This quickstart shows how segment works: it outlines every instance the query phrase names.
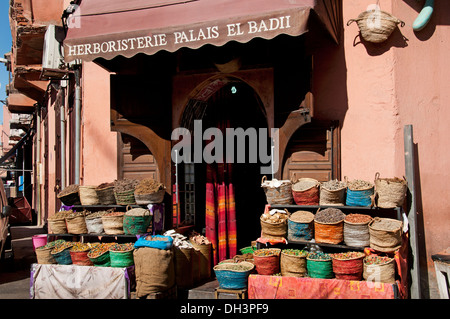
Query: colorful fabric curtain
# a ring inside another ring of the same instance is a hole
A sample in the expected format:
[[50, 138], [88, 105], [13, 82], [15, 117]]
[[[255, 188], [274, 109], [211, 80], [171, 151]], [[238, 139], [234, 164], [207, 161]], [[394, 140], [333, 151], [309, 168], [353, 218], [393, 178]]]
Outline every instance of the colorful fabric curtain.
[[225, 259], [234, 257], [237, 251], [236, 232], [236, 219], [235, 202], [234, 187], [231, 181], [232, 169], [231, 164], [226, 164], [220, 163], [218, 164], [207, 164], [207, 171], [206, 196], [206, 237], [212, 242], [214, 263], [215, 264]]

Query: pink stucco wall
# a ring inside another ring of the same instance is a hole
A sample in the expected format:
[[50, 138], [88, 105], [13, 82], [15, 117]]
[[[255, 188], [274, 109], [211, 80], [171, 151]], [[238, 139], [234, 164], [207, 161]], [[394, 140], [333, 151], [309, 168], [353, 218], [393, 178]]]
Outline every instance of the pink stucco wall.
[[82, 179], [80, 184], [85, 185], [98, 185], [105, 182], [111, 182], [117, 179], [117, 132], [111, 132], [110, 123], [110, 87], [109, 72], [94, 63], [83, 63], [82, 92], [82, 152], [81, 166], [82, 168], [80, 175]]
[[417, 210], [419, 222], [423, 218], [424, 229], [419, 235], [421, 254], [426, 255], [425, 275], [430, 289], [430, 297], [438, 297], [431, 255], [450, 247], [450, 202], [446, 195], [450, 193], [450, 186], [447, 182], [450, 164], [450, 149], [446, 147], [450, 129], [447, 121], [450, 117], [450, 94], [448, 88], [450, 36], [450, 1], [437, 1], [435, 11], [430, 22], [424, 30], [414, 33], [412, 25], [424, 2], [384, 0], [380, 1], [381, 9], [390, 13], [406, 23], [395, 31], [387, 41], [380, 44], [362, 43], [357, 37], [359, 30], [356, 23], [346, 26], [348, 20], [356, 17], [370, 5], [377, 2], [372, 0], [345, 0], [343, 9], [344, 31], [343, 46], [330, 48], [318, 53], [315, 58], [314, 77], [315, 115], [320, 118], [339, 119], [341, 123], [342, 176], [373, 181], [376, 172], [380, 172], [382, 177], [405, 176], [404, 140], [403, 131], [405, 125], [413, 124], [414, 141], [417, 145], [418, 169], [418, 205]]

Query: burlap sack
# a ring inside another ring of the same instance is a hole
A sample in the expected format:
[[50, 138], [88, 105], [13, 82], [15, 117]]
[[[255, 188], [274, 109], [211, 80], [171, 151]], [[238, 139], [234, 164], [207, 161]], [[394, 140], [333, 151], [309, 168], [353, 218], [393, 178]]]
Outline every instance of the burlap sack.
[[141, 298], [153, 293], [164, 292], [175, 286], [175, 273], [173, 257], [173, 250], [165, 250], [146, 247], [135, 249], [133, 254], [135, 266], [136, 284], [136, 297]]

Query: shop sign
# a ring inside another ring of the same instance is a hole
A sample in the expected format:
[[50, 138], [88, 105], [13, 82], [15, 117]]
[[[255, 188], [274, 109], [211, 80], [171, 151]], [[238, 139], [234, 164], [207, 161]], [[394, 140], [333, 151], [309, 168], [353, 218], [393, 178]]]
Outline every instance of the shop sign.
[[[222, 45], [229, 41], [246, 42], [255, 37], [272, 38], [282, 33], [297, 35], [306, 31], [306, 20], [304, 16], [310, 11], [290, 10], [277, 13], [266, 14], [258, 17], [247, 17], [239, 19], [228, 19], [207, 23], [195, 24], [195, 27], [185, 26], [182, 30], [171, 27], [157, 30], [142, 30], [119, 34], [108, 34], [68, 40], [64, 42], [64, 48], [66, 60], [81, 59], [92, 59], [99, 56], [105, 57], [118, 55], [131, 56], [137, 53], [143, 53], [152, 54], [160, 50], [165, 50], [172, 52], [182, 47], [197, 48], [205, 44]], [[83, 28], [83, 23], [73, 25], [74, 28]]]

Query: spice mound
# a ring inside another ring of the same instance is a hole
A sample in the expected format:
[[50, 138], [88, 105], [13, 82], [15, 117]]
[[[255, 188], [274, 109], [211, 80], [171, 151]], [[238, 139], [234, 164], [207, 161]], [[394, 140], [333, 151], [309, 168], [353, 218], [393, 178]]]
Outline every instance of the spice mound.
[[284, 254], [292, 256], [305, 257], [308, 255], [308, 252], [304, 250], [296, 249], [283, 249], [282, 252]]
[[344, 220], [346, 216], [340, 209], [330, 207], [320, 211], [316, 214], [314, 220], [317, 222], [325, 224], [336, 223], [340, 222]]
[[397, 220], [394, 220], [386, 218], [376, 218], [370, 227], [375, 230], [392, 231], [398, 230], [401, 224], [401, 222]]
[[73, 242], [73, 243], [72, 247], [70, 251], [75, 252], [83, 252], [88, 251], [97, 245], [99, 245], [99, 243], [89, 243]]
[[102, 243], [100, 244], [95, 246], [89, 251], [88, 256], [90, 258], [96, 258], [100, 256], [109, 251], [110, 246], [114, 245], [116, 243]]
[[321, 252], [312, 252], [308, 254], [307, 258], [311, 260], [322, 260], [326, 261], [327, 260], [331, 260], [331, 258], [330, 254]]
[[65, 242], [59, 245], [56, 245], [51, 252], [51, 254], [56, 254], [61, 252], [65, 250], [66, 249], [71, 248], [73, 246], [73, 242]]
[[96, 188], [96, 190], [102, 190], [107, 188], [114, 187], [114, 183], [103, 183], [99, 185]]
[[122, 252], [129, 251], [135, 248], [133, 243], [129, 243], [121, 244], [116, 243], [112, 245], [109, 248], [110, 251], [118, 252]]
[[394, 259], [386, 256], [368, 255], [370, 256], [365, 257], [364, 260], [364, 264], [369, 265], [380, 265], [388, 263], [392, 261]]
[[96, 212], [92, 212], [94, 213], [87, 214], [85, 218], [89, 220], [89, 219], [93, 219], [101, 217], [111, 212], [112, 211], [98, 211]]
[[123, 212], [109, 212], [109, 213], [102, 215], [106, 217], [117, 216], [122, 216], [126, 214]]
[[292, 190], [297, 191], [304, 191], [309, 189], [317, 185], [319, 183], [315, 180], [311, 179], [300, 179], [292, 185]]
[[73, 213], [73, 211], [72, 210], [69, 210], [65, 211], [59, 211], [55, 213], [56, 214], [52, 216], [47, 219], [55, 220], [59, 220], [67, 218], [67, 217]]
[[342, 181], [338, 181], [336, 178], [336, 180], [332, 180], [325, 182], [321, 183], [321, 187], [331, 191], [335, 190], [339, 190], [346, 187], [346, 183]]
[[115, 180], [114, 183], [114, 191], [120, 193], [129, 191], [133, 190], [133, 192], [135, 188], [139, 183], [139, 181], [138, 180], [130, 179], [122, 179], [120, 180]]
[[261, 220], [269, 223], [276, 224], [283, 223], [287, 221], [288, 217], [287, 213], [285, 212], [286, 211], [273, 209], [268, 212], [266, 212], [261, 215]]
[[362, 180], [357, 179], [349, 182], [348, 183], [348, 188], [351, 190], [362, 190], [369, 189], [373, 187], [373, 184], [369, 182]]
[[299, 223], [309, 223], [314, 220], [314, 214], [310, 213], [312, 212], [304, 211], [298, 211], [291, 214], [291, 216], [289, 218], [291, 221]]
[[362, 252], [361, 252], [349, 251], [351, 252], [346, 252], [331, 254], [331, 256], [333, 259], [344, 260], [348, 260], [361, 258], [365, 256], [366, 255]]
[[152, 194], [160, 190], [164, 189], [164, 185], [161, 183], [155, 180], [151, 179], [144, 179], [139, 182], [139, 183], [135, 188], [135, 193], [139, 195], [146, 194]]
[[252, 254], [257, 257], [261, 257], [276, 256], [280, 254], [280, 249], [265, 248], [257, 250]]
[[368, 215], [362, 214], [350, 214], [345, 217], [345, 221], [350, 223], [359, 224], [365, 224], [371, 221], [372, 219], [372, 217]]
[[38, 247], [35, 249], [46, 249], [53, 248], [64, 243], [66, 241], [62, 239], [57, 239], [59, 240], [55, 240], [50, 242], [43, 246]]
[[79, 190], [79, 185], [77, 184], [73, 184], [64, 188], [57, 196], [58, 197], [60, 197], [68, 195], [73, 193], [77, 193]]

